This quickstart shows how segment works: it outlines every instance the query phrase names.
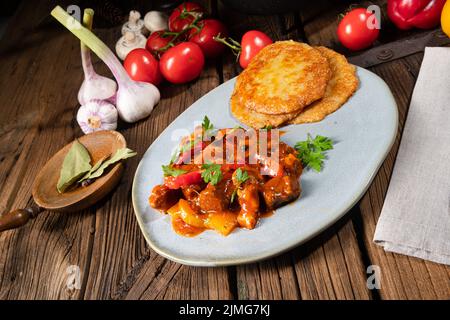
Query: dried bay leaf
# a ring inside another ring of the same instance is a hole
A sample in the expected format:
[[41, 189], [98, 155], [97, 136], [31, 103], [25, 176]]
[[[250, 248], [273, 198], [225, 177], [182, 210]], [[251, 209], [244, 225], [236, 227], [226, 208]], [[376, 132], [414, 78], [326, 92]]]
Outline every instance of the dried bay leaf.
[[65, 157], [62, 166], [59, 179], [57, 185], [57, 189], [59, 193], [63, 193], [82, 176], [86, 174], [92, 167], [90, 163], [91, 159], [88, 150], [76, 139], [72, 144], [72, 145], [69, 151]]
[[104, 163], [106, 159], [108, 159], [110, 155], [107, 155], [98, 160], [92, 168], [79, 180], [77, 181], [80, 182], [80, 183], [88, 179], [90, 179], [90, 176], [97, 170], [98, 170], [100, 166]]
[[84, 176], [82, 180], [93, 179], [100, 177], [104, 172], [107, 167], [119, 161], [135, 156], [137, 153], [130, 149], [126, 148], [121, 148], [123, 149], [118, 149], [114, 155], [113, 155], [107, 160], [101, 163], [99, 167], [95, 170], [91, 170], [88, 175]]

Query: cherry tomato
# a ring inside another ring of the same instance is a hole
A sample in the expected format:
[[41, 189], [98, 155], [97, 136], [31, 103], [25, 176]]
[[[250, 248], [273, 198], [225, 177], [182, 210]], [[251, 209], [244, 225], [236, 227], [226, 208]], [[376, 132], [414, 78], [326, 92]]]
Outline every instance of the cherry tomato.
[[174, 9], [169, 18], [168, 23], [169, 30], [173, 32], [180, 32], [186, 28], [190, 24], [194, 21], [196, 17], [202, 16], [205, 12], [202, 6], [192, 2], [184, 2]]
[[160, 60], [160, 67], [162, 74], [169, 82], [177, 84], [189, 82], [199, 76], [204, 66], [204, 56], [201, 49], [197, 44], [190, 42], [183, 42], [166, 51], [162, 56]]
[[378, 38], [379, 33], [379, 29], [372, 27], [373, 23], [367, 21], [370, 19], [376, 19], [375, 15], [371, 12], [368, 12], [364, 7], [352, 10], [346, 14], [339, 24], [337, 31], [338, 38], [342, 45], [351, 50], [359, 50], [364, 49], [372, 45], [374, 41]]
[[204, 53], [205, 57], [216, 57], [222, 53], [226, 47], [221, 43], [214, 40], [214, 37], [219, 35], [222, 37], [228, 37], [228, 32], [225, 26], [219, 20], [213, 19], [206, 19], [202, 20], [198, 23], [199, 31], [195, 28], [189, 30], [189, 41], [198, 44]]
[[241, 46], [242, 50], [239, 57], [239, 62], [242, 68], [246, 68], [254, 56], [263, 48], [268, 45], [274, 43], [265, 33], [256, 30], [252, 30], [245, 33], [242, 38], [241, 42]]
[[150, 52], [156, 56], [158, 56], [167, 50], [162, 51], [161, 49], [165, 47], [174, 37], [173, 35], [169, 35], [165, 36], [164, 34], [165, 32], [166, 31], [162, 30], [160, 31], [156, 31], [151, 34], [147, 40], [146, 45], [146, 49]]
[[150, 52], [141, 48], [131, 50], [126, 57], [124, 61], [124, 67], [131, 78], [136, 81], [148, 82], [157, 85], [162, 81], [162, 77], [158, 61]]

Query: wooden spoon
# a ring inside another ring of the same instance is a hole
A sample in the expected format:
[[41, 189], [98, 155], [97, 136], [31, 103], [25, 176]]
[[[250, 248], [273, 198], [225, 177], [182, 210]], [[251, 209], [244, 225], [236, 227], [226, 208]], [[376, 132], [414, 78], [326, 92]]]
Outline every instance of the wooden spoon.
[[[45, 165], [38, 174], [33, 184], [32, 193], [35, 204], [30, 207], [23, 209], [17, 209], [0, 216], [0, 232], [22, 226], [30, 220], [46, 209], [53, 211], [68, 212], [79, 211], [88, 207], [97, 202], [111, 191], [116, 186], [120, 179], [123, 172], [123, 164], [119, 162], [111, 166], [104, 175], [96, 179], [90, 185], [83, 187], [78, 187], [63, 193], [59, 193], [56, 187], [63, 161], [72, 144], [70, 143], [57, 152]], [[118, 149], [126, 147], [126, 142], [124, 137], [119, 133], [115, 131], [98, 131], [78, 138], [79, 142], [87, 148], [91, 157], [91, 164], [95, 164], [100, 159], [114, 154]]]

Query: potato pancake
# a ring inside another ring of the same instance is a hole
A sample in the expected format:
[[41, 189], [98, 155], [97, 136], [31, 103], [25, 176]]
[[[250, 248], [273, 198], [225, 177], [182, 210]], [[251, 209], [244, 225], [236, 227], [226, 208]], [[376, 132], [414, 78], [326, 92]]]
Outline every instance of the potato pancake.
[[296, 117], [299, 113], [299, 112], [275, 115], [270, 115], [259, 113], [247, 108], [242, 104], [241, 100], [238, 95], [233, 95], [231, 99], [230, 104], [231, 111], [234, 117], [240, 122], [249, 126], [253, 128], [258, 129], [269, 126], [276, 127], [281, 125], [291, 119]]
[[320, 100], [313, 103], [307, 107], [295, 118], [289, 121], [290, 124], [297, 124], [315, 122], [320, 121], [333, 112], [340, 108], [356, 90], [359, 82], [355, 70], [356, 68], [348, 62], [344, 56], [332, 50], [325, 47], [317, 47], [316, 49], [325, 57], [327, 58], [332, 72], [331, 78], [326, 88], [325, 96]]
[[264, 48], [254, 57], [249, 65], [238, 77], [233, 95], [238, 95], [245, 107], [260, 113], [275, 115], [298, 112], [311, 103], [323, 97], [328, 82], [331, 76], [331, 71], [327, 59], [317, 50], [306, 44], [290, 40], [276, 42]]

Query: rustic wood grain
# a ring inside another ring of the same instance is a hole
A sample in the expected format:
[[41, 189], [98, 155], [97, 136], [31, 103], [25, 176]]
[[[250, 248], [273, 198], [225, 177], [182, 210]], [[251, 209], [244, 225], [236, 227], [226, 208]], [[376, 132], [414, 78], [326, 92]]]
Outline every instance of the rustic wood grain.
[[[2, 49], [2, 84], [9, 90], [2, 90], [0, 96], [3, 116], [1, 122], [1, 144], [6, 147], [0, 152], [2, 160], [0, 171], [5, 179], [1, 180], [2, 195], [1, 204], [5, 209], [21, 207], [31, 203], [31, 186], [35, 176], [47, 159], [66, 143], [73, 139], [73, 108], [80, 76], [66, 77], [74, 71], [74, 65], [64, 59], [64, 54], [74, 50], [67, 38], [59, 37], [54, 31], [33, 29], [47, 11], [41, 7], [37, 10], [26, 10], [25, 6], [21, 18], [30, 23], [19, 29], [22, 34], [21, 38], [9, 39], [12, 45], [6, 50]], [[38, 298], [52, 299], [61, 298], [79, 298], [79, 291], [68, 291], [66, 284], [68, 265], [77, 264], [82, 270], [87, 264], [88, 258], [86, 254], [90, 240], [89, 231], [94, 210], [90, 209], [77, 214], [65, 214], [43, 213], [39, 218], [20, 230], [0, 234], [0, 275], [0, 297], [12, 299], [23, 298], [27, 299]], [[58, 86], [51, 86], [55, 78], [67, 79]]]

